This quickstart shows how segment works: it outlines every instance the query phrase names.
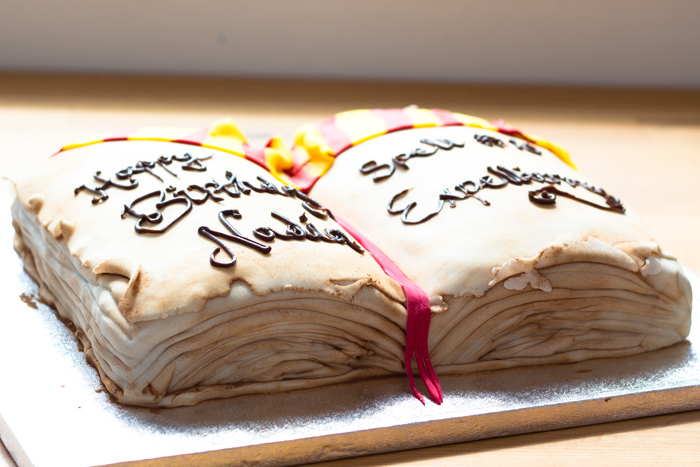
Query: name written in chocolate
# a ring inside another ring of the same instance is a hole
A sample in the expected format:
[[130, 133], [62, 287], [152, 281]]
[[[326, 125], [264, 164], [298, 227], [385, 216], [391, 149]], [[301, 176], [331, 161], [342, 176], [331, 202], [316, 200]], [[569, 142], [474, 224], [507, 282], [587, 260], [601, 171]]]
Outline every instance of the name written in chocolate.
[[[170, 185], [166, 189], [155, 190], [138, 197], [123, 207], [121, 218], [132, 217], [136, 219], [134, 230], [140, 234], [163, 234], [191, 212], [193, 208], [209, 201], [220, 203], [227, 198], [239, 198], [243, 195], [249, 196], [253, 193], [262, 193], [298, 199], [304, 211], [321, 220], [334, 219], [332, 212], [298, 189], [285, 185], [278, 187], [260, 176], [256, 177], [259, 185], [240, 179], [230, 171], [226, 171], [224, 184], [213, 180], [202, 185], [192, 184], [183, 190]], [[188, 154], [182, 156], [160, 157], [155, 161], [143, 161], [116, 172], [113, 178], [103, 178], [99, 170], [93, 177], [102, 184], [93, 188], [83, 185], [74, 190], [76, 197], [82, 190], [93, 194], [92, 205], [108, 201], [107, 189], [134, 190], [139, 184], [134, 175], [146, 173], [165, 183], [153, 169], [159, 166], [175, 178], [180, 178], [168, 166], [175, 162], [182, 162], [181, 170], [204, 172], [208, 169], [202, 162], [213, 157], [195, 158]], [[365, 251], [338, 228], [326, 228], [323, 233], [307, 219], [305, 212], [298, 218], [304, 227], [273, 211], [271, 217], [283, 223], [285, 231], [281, 232], [265, 225], [252, 230], [253, 236], [265, 242], [271, 242], [276, 239], [284, 241], [308, 241], [344, 244], [361, 254]], [[203, 225], [198, 228], [198, 234], [208, 240], [214, 242], [217, 246], [210, 256], [210, 265], [222, 268], [234, 266], [237, 260], [235, 254], [223, 241], [233, 242], [253, 249], [263, 254], [269, 254], [273, 247], [244, 236], [233, 226], [229, 219], [242, 219], [238, 209], [225, 209], [219, 212], [219, 220], [229, 232], [220, 232]], [[149, 200], [155, 201], [155, 211], [141, 212], [139, 205]], [[229, 259], [221, 262], [216, 258], [224, 253]], [[168, 209], [169, 222], [165, 223], [165, 213]]]
[[[234, 266], [237, 260], [236, 256], [222, 240], [236, 243], [246, 246], [264, 254], [271, 253], [271, 247], [244, 236], [229, 222], [228, 218], [241, 219], [243, 215], [236, 209], [230, 209], [219, 212], [219, 219], [229, 233], [217, 231], [205, 226], [199, 227], [198, 234], [218, 245], [210, 254], [210, 264], [215, 267], [226, 268]], [[286, 225], [286, 233], [281, 233], [269, 227], [259, 227], [253, 230], [253, 235], [257, 238], [266, 242], [271, 242], [276, 238], [280, 240], [308, 240], [316, 242], [320, 241], [347, 245], [358, 253], [364, 253], [364, 249], [339, 229], [326, 229], [323, 235], [312, 223], [308, 222], [304, 213], [300, 217], [300, 222], [306, 224], [305, 228], [276, 212], [272, 212], [271, 216]], [[220, 261], [216, 258], [223, 252], [229, 259], [225, 261]]]

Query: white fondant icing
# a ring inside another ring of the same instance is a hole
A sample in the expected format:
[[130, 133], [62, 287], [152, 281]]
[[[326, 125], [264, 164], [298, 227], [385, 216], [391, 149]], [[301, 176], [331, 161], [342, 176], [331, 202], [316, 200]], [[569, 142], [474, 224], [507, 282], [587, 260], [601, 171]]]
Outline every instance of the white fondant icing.
[[656, 275], [661, 273], [662, 269], [660, 261], [656, 258], [650, 255], [646, 260], [644, 265], [640, 271], [643, 276], [647, 276]]
[[[40, 283], [40, 297], [76, 325], [87, 358], [94, 363], [110, 393], [122, 403], [164, 407], [188, 405], [212, 398], [304, 388], [379, 375], [403, 373], [406, 316], [403, 291], [368, 254], [361, 255], [344, 245], [321, 242], [274, 240], [270, 255], [227, 241], [239, 260], [233, 268], [213, 268], [208, 259], [217, 245], [196, 234], [200, 225], [228, 233], [217, 217], [220, 210], [237, 208], [242, 216], [233, 224], [250, 239], [255, 227], [272, 226], [283, 233], [286, 226], [270, 216], [273, 210], [295, 221], [305, 212], [298, 199], [259, 193], [199, 205], [163, 235], [136, 234], [134, 217], [121, 218], [122, 210], [139, 196], [172, 184], [182, 189], [214, 179], [224, 183], [227, 170], [256, 185], [258, 176], [274, 181], [263, 169], [239, 157], [199, 147], [157, 142], [112, 142], [61, 152], [17, 185], [18, 200], [13, 207], [17, 248], [29, 272]], [[677, 262], [663, 254], [632, 213], [620, 215], [560, 197], [552, 208], [533, 205], [527, 195], [535, 184], [480, 190], [489, 207], [474, 199], [461, 200], [421, 225], [405, 225], [385, 208], [394, 194], [414, 187], [399, 204], [418, 203], [412, 216], [433, 210], [443, 189], [487, 175], [489, 166], [518, 167], [521, 172], [554, 173], [582, 181], [581, 176], [547, 151], [538, 156], [506, 143], [505, 149], [475, 143], [474, 134], [488, 134], [507, 141], [504, 135], [462, 126], [399, 131], [366, 141], [340, 154], [327, 174], [317, 182], [311, 194], [372, 241], [428, 294], [433, 315], [429, 339], [431, 358], [439, 374], [630, 355], [670, 345], [686, 338], [690, 324], [690, 286]], [[164, 181], [145, 173], [136, 175], [140, 185], [135, 191], [109, 188], [109, 200], [93, 206], [89, 192], [72, 193], [79, 185], [97, 186], [92, 174], [100, 170], [105, 178], [136, 162], [186, 152], [206, 159], [207, 172], [177, 172], [178, 178], [156, 168]], [[381, 164], [420, 145], [424, 137], [462, 140], [465, 147], [408, 160], [409, 170], [398, 168], [392, 177], [377, 184], [357, 169], [371, 159]], [[321, 231], [337, 224], [305, 214]], [[581, 189], [561, 186], [596, 203], [602, 199]], [[151, 212], [156, 199], [138, 206], [140, 211]], [[168, 215], [182, 209], [181, 204], [165, 208]]]
[[548, 293], [552, 291], [551, 285], [547, 279], [538, 273], [536, 269], [533, 269], [518, 276], [514, 276], [507, 279], [503, 284], [506, 289], [511, 290], [523, 290], [528, 284], [534, 289], [538, 289]]

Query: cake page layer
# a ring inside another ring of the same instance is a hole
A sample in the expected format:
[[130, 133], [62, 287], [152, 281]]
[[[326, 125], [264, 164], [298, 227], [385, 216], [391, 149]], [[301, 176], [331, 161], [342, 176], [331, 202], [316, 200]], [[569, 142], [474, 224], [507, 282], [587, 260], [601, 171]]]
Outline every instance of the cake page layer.
[[548, 151], [523, 140], [486, 130], [462, 127], [406, 129], [370, 139], [342, 152], [310, 192], [368, 237], [430, 296], [433, 313], [430, 335], [431, 357], [438, 373], [471, 371], [522, 365], [568, 362], [600, 357], [628, 355], [667, 346], [686, 338], [690, 325], [691, 295], [689, 283], [675, 259], [661, 250], [635, 215], [607, 192], [589, 183], [575, 170]]
[[[314, 201], [290, 191], [273, 193], [265, 171], [242, 158], [203, 148], [156, 142], [113, 142], [84, 147], [58, 154], [26, 182], [17, 183], [18, 199], [13, 206], [17, 248], [29, 273], [40, 284], [42, 300], [54, 306], [60, 315], [74, 324], [88, 359], [96, 366], [109, 392], [122, 403], [158, 406], [190, 405], [206, 399], [262, 392], [276, 392], [334, 383], [375, 375], [401, 372], [406, 319], [402, 290], [364, 253]], [[143, 161], [186, 154], [191, 159], [155, 166], [119, 180], [118, 171]], [[289, 238], [261, 239], [251, 233], [259, 225], [262, 232], [295, 233], [290, 221], [327, 239]], [[227, 185], [242, 192], [236, 197], [216, 188], [235, 176], [246, 183]], [[266, 254], [240, 242], [241, 237], [272, 248]], [[187, 191], [191, 205], [169, 196], [180, 189]], [[139, 221], [144, 228], [159, 229], [170, 223], [164, 233], [137, 233]], [[225, 217], [231, 231], [217, 214], [228, 209], [239, 213]], [[192, 206], [180, 219], [169, 210]], [[196, 158], [197, 171], [179, 170]], [[100, 190], [98, 178], [117, 182]], [[201, 236], [201, 226], [210, 226], [210, 237]], [[126, 186], [137, 180], [137, 188], [121, 189], [115, 183]], [[156, 222], [155, 212], [162, 213], [163, 221]]]
[[17, 247], [31, 275], [41, 284], [42, 298], [73, 324], [86, 352], [111, 394], [123, 403], [158, 406], [189, 405], [205, 399], [318, 386], [370, 376], [402, 372], [407, 322], [404, 292], [335, 220], [326, 206], [385, 253], [407, 277], [427, 293], [433, 313], [428, 346], [439, 374], [630, 355], [667, 346], [686, 338], [690, 324], [690, 286], [676, 261], [659, 248], [636, 217], [605, 191], [592, 186], [552, 153], [521, 140], [486, 130], [462, 127], [406, 129], [370, 139], [343, 152], [308, 195], [273, 181], [267, 172], [244, 158], [203, 147], [151, 141], [105, 142], [62, 152], [17, 185], [18, 199], [13, 208]]
[[[57, 154], [16, 184], [18, 199], [24, 209], [35, 213], [39, 222], [79, 260], [79, 274], [90, 283], [105, 275], [121, 276], [126, 282], [112, 285], [112, 292], [130, 321], [141, 321], [198, 311], [210, 299], [227, 295], [232, 283], [244, 280], [258, 296], [284, 290], [316, 290], [350, 299], [353, 291], [347, 284], [371, 284], [392, 300], [402, 300], [401, 288], [387, 277], [371, 257], [352, 247], [337, 224], [320, 208], [297, 193], [284, 191], [264, 169], [241, 157], [202, 147], [151, 141], [117, 141], [76, 148]], [[318, 234], [297, 236], [297, 229]], [[265, 235], [266, 239], [254, 235], [255, 231]]]

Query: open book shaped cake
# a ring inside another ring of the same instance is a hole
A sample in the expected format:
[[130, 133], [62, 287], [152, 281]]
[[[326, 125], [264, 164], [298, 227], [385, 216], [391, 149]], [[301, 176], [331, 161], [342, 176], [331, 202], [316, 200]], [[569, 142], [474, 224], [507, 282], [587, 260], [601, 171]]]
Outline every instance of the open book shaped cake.
[[620, 200], [582, 178], [562, 148], [504, 124], [442, 110], [409, 109], [349, 111], [299, 130], [290, 149], [277, 137], [264, 148], [252, 148], [232, 121], [222, 121], [205, 130], [146, 128], [74, 141], [16, 183], [17, 199], [13, 206], [15, 245], [29, 274], [40, 284], [40, 297], [76, 327], [75, 333], [110, 394], [123, 404], [169, 407], [191, 405], [207, 399], [308, 388], [377, 376], [406, 373], [415, 396], [423, 400], [412, 375], [419, 374], [432, 401], [443, 402], [437, 375], [631, 355], [668, 346], [685, 339], [690, 329], [691, 290], [679, 264], [662, 250]]

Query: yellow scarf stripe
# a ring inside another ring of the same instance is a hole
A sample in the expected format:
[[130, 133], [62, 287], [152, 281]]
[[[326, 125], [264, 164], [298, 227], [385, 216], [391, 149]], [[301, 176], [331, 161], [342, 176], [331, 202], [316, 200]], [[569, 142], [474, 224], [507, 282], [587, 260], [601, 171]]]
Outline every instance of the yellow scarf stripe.
[[511, 127], [502, 121], [490, 122], [474, 116], [435, 109], [406, 108], [402, 109], [365, 109], [342, 112], [318, 124], [301, 127], [295, 134], [294, 145], [290, 150], [279, 137], [273, 138], [264, 149], [257, 150], [250, 147], [246, 138], [232, 119], [219, 120], [206, 130], [187, 128], [144, 127], [115, 133], [104, 133], [76, 140], [63, 147], [61, 151], [109, 141], [158, 141], [191, 144], [222, 151], [251, 160], [267, 168], [274, 177], [283, 182], [308, 190], [317, 179], [323, 176], [333, 164], [334, 158], [349, 148], [390, 132], [405, 129], [461, 125], [489, 130], [524, 139], [550, 151], [570, 166], [575, 167], [567, 151], [553, 143], [538, 136], [526, 133]]
[[346, 134], [353, 145], [360, 144], [369, 139], [385, 134], [388, 129], [385, 121], [381, 118], [372, 114], [371, 110], [356, 110], [337, 114], [335, 118], [335, 124], [339, 130]]
[[422, 128], [443, 126], [443, 124], [439, 117], [431, 110], [427, 109], [413, 108], [407, 108], [402, 110], [413, 123], [413, 128]]
[[110, 133], [103, 133], [77, 139], [62, 148], [59, 152], [100, 143], [116, 141], [150, 141], [171, 142], [195, 145], [222, 151], [241, 157], [245, 157], [248, 150], [247, 140], [238, 127], [231, 119], [224, 119], [216, 122], [206, 130], [177, 127], [144, 127]]
[[287, 169], [285, 176], [280, 175], [285, 172], [276, 167], [273, 173], [280, 174], [279, 179], [287, 183], [291, 180], [297, 186], [308, 189], [332, 166], [334, 159], [345, 150], [368, 140], [390, 132], [404, 129], [449, 126], [466, 126], [488, 130], [523, 139], [549, 150], [567, 164], [575, 168], [567, 151], [551, 142], [511, 127], [502, 121], [492, 122], [473, 116], [436, 109], [407, 108], [403, 109], [372, 110], [366, 109], [349, 111], [340, 113], [316, 125], [306, 125], [296, 133], [294, 146], [285, 159], [294, 159], [294, 168], [290, 173]]

